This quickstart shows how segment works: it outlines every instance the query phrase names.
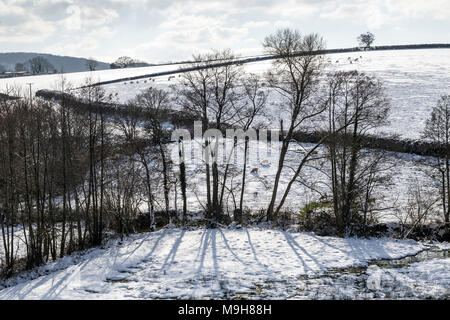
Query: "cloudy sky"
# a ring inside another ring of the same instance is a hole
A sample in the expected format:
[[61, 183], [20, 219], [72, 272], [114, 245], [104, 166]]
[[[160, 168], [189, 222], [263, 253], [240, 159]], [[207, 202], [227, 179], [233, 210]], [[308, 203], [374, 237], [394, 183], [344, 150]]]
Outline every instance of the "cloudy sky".
[[243, 55], [261, 53], [261, 43], [264, 37], [278, 28], [289, 27], [295, 28], [304, 33], [317, 32], [323, 36], [329, 48], [356, 46], [356, 35], [368, 30], [376, 34], [376, 44], [396, 44], [450, 42], [450, 0], [94, 0], [0, 0], [0, 52], [43, 52], [64, 55], [87, 57], [91, 56], [110, 63], [122, 54], [153, 62], [187, 59], [194, 53], [204, 52], [210, 49], [230, 48]]

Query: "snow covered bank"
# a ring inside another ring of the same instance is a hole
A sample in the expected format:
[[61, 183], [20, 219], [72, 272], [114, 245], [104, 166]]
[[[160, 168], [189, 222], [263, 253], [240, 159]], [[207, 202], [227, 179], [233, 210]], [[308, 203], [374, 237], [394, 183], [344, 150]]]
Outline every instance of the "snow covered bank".
[[367, 287], [371, 290], [381, 292], [380, 298], [401, 298], [413, 296], [424, 299], [429, 298], [433, 298], [446, 299], [450, 298], [450, 258], [444, 259], [436, 259], [414, 263], [408, 267], [404, 268], [397, 268], [383, 269], [376, 266], [372, 266], [368, 268], [367, 273], [369, 276], [367, 280]]
[[[72, 262], [69, 256], [63, 262], [57, 261], [46, 266], [49, 274], [0, 291], [0, 299], [121, 299], [190, 298], [230, 298], [256, 292], [269, 283], [276, 283], [277, 290], [272, 293], [272, 298], [285, 298], [285, 286], [294, 284], [303, 275], [320, 275], [331, 269], [353, 266], [366, 266], [371, 259], [393, 259], [415, 254], [426, 248], [418, 242], [389, 239], [366, 239], [321, 237], [308, 233], [292, 233], [279, 230], [263, 230], [255, 228], [247, 229], [202, 229], [192, 230], [166, 229], [155, 232], [130, 237], [121, 244], [117, 241], [112, 241], [106, 248], [89, 250], [83, 258], [77, 257]], [[65, 263], [68, 268], [55, 272], [51, 271], [62, 267]]]

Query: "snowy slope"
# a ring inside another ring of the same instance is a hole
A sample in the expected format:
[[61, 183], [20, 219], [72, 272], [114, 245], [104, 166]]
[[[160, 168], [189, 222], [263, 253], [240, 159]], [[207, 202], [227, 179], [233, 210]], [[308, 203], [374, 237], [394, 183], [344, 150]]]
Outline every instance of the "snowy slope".
[[[102, 70], [90, 72], [80, 72], [64, 74], [64, 78], [71, 84], [73, 88], [81, 86], [85, 84], [87, 79], [92, 79], [92, 82], [106, 81], [129, 77], [138, 76], [172, 70], [176, 70], [180, 68], [180, 65], [170, 65], [168, 66], [158, 66], [135, 68], [118, 69]], [[40, 75], [23, 77], [0, 79], [0, 92], [4, 92], [8, 88], [14, 87], [15, 88], [20, 88], [27, 93], [29, 88], [27, 84], [32, 83], [33, 92], [42, 89], [55, 89], [61, 87], [57, 84], [61, 82], [61, 74], [53, 74], [51, 75]]]
[[[388, 94], [392, 103], [391, 124], [377, 131], [379, 133], [399, 134], [403, 138], [419, 139], [425, 122], [431, 109], [436, 103], [439, 97], [444, 94], [450, 94], [450, 49], [423, 49], [421, 50], [402, 50], [362, 52], [331, 54], [324, 57], [327, 64], [326, 71], [356, 69], [378, 77], [385, 82]], [[182, 65], [108, 70], [66, 74], [65, 76], [74, 87], [82, 85], [89, 76], [94, 82], [111, 80], [160, 72], [179, 69]], [[142, 90], [151, 86], [166, 88], [177, 81], [177, 75], [173, 78], [167, 76], [156, 77], [150, 81], [145, 79], [117, 83], [103, 86], [107, 93], [118, 94], [118, 102], [125, 102], [135, 96]], [[18, 86], [24, 89], [28, 88], [26, 83], [33, 83], [33, 90], [57, 88], [57, 84], [60, 79], [61, 75], [43, 75], [10, 79], [0, 79], [0, 91], [4, 91], [7, 86]], [[272, 61], [261, 61], [245, 64], [244, 66], [246, 71], [253, 73], [262, 74], [270, 68]], [[276, 118], [284, 113], [275, 106], [271, 113], [275, 118], [273, 123], [277, 124]], [[276, 96], [272, 96], [273, 101], [277, 100]]]
[[370, 260], [383, 258], [392, 259], [414, 254], [424, 249], [422, 245], [414, 241], [403, 241], [391, 239], [364, 239], [320, 237], [307, 233], [292, 233], [279, 230], [253, 229], [204, 229], [192, 230], [166, 229], [156, 232], [133, 236], [125, 240], [122, 244], [113, 240], [106, 248], [89, 250], [83, 258], [77, 258], [72, 261], [69, 257], [49, 264], [41, 268], [42, 274], [49, 273], [31, 281], [27, 281], [0, 291], [0, 299], [143, 299], [166, 298], [228, 298], [250, 293], [258, 295], [258, 289], [276, 282], [278, 290], [270, 293], [272, 298], [287, 298], [283, 286], [292, 285], [303, 275], [319, 275], [333, 268], [343, 268], [351, 266], [365, 266]]
[[[358, 70], [379, 78], [384, 82], [392, 107], [390, 118], [391, 124], [379, 129], [375, 133], [399, 134], [402, 138], [419, 139], [427, 117], [441, 95], [450, 93], [450, 49], [430, 49], [428, 50], [410, 50], [376, 51], [333, 54], [325, 56], [326, 66], [325, 72], [341, 70]], [[128, 82], [117, 83], [103, 86], [107, 93], [118, 94], [120, 102], [124, 102], [132, 98], [142, 90], [151, 86], [167, 89], [169, 85], [175, 83], [177, 78], [169, 80], [168, 76], [155, 78], [154, 82], [149, 83], [141, 81], [132, 83]], [[261, 61], [244, 64], [245, 71], [263, 75], [271, 66], [272, 61]], [[274, 118], [272, 122], [276, 125], [285, 112], [274, 105], [270, 113]], [[271, 102], [279, 101], [276, 96], [271, 95]]]
[[[66, 72], [82, 72], [88, 70], [86, 65], [87, 59], [83, 58], [74, 57], [68, 56], [62, 56], [50, 54], [42, 53], [20, 52], [8, 52], [4, 53], [0, 53], [0, 65], [4, 66], [9, 70], [14, 70], [17, 63], [24, 63], [29, 60], [36, 57], [41, 57], [45, 58], [48, 62], [54, 66], [57, 71], [63, 70]], [[110, 65], [108, 63], [97, 61], [96, 69], [101, 70], [110, 69]]]
[[[436, 103], [441, 95], [450, 94], [450, 49], [438, 49], [434, 50], [377, 51], [364, 54], [353, 53], [340, 56], [336, 69], [347, 70], [356, 69], [377, 77], [385, 83], [392, 107], [390, 118], [391, 124], [379, 130], [394, 134], [400, 134], [402, 138], [419, 139], [431, 109]], [[364, 57], [357, 62], [350, 64], [344, 59], [348, 56], [354, 59], [360, 56]]]

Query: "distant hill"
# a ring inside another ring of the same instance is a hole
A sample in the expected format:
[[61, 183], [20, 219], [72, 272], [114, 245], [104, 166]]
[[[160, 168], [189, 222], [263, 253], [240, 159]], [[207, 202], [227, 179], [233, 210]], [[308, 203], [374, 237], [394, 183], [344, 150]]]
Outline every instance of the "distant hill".
[[[46, 59], [55, 67], [58, 72], [62, 71], [68, 73], [73, 72], [77, 72], [88, 71], [88, 67], [86, 65], [86, 59], [66, 56], [61, 56], [49, 54], [37, 53], [13, 52], [9, 52], [7, 53], [0, 53], [0, 65], [4, 66], [6, 70], [13, 71], [15, 67], [16, 63], [23, 63], [35, 57], [40, 56]], [[97, 65], [96, 70], [101, 70], [110, 69], [110, 64], [102, 62], [98, 62]]]

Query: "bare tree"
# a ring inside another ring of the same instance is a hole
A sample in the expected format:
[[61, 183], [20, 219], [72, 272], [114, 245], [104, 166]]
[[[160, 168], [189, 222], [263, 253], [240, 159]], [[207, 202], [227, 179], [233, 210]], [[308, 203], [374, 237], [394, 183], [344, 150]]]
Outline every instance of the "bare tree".
[[127, 56], [123, 56], [121, 57], [120, 57], [114, 62], [110, 64], [111, 69], [123, 68], [136, 67], [140, 67], [149, 66], [149, 64], [145, 62], [131, 58]]
[[16, 63], [15, 66], [15, 71], [17, 72], [26, 71], [26, 68], [24, 63]]
[[155, 229], [155, 198], [152, 181], [153, 170], [149, 156], [151, 144], [145, 136], [144, 138], [142, 133], [143, 121], [139, 118], [140, 111], [135, 102], [131, 101], [127, 104], [127, 115], [118, 115], [115, 119], [115, 123], [118, 127], [121, 133], [121, 137], [124, 141], [123, 144], [128, 146], [129, 159], [130, 162], [138, 162], [142, 165], [144, 173], [143, 181], [144, 181], [147, 204], [147, 212], [150, 230]]
[[88, 192], [86, 197], [87, 201], [85, 206], [86, 214], [86, 219], [93, 223], [88, 223], [90, 239], [93, 246], [101, 244], [103, 238], [104, 226], [103, 222], [104, 214], [104, 208], [105, 166], [106, 157], [105, 152], [108, 136], [106, 120], [106, 116], [103, 109], [98, 106], [108, 100], [103, 89], [97, 86], [92, 86], [92, 79], [87, 79], [86, 84], [80, 92], [80, 97], [84, 103], [88, 105], [88, 115], [85, 123], [88, 133], [89, 174], [88, 183]]
[[360, 46], [362, 46], [367, 49], [367, 48], [371, 48], [370, 47], [375, 40], [375, 35], [369, 31], [358, 36], [357, 39]]
[[168, 158], [166, 142], [167, 142], [167, 137], [166, 130], [164, 129], [160, 120], [162, 115], [168, 110], [169, 97], [167, 91], [150, 87], [142, 92], [136, 97], [135, 102], [136, 106], [143, 112], [145, 121], [144, 126], [146, 134], [150, 137], [150, 141], [157, 146], [160, 157], [161, 167], [162, 165], [164, 201], [166, 214], [168, 215], [171, 223], [173, 218], [169, 215], [170, 205], [169, 195], [170, 191], [170, 180], [169, 176], [170, 168], [170, 162]]
[[408, 196], [406, 204], [395, 210], [395, 214], [400, 224], [401, 229], [400, 234], [401, 237], [406, 238], [416, 229], [425, 223], [435, 208], [438, 201], [439, 201], [439, 197], [435, 197], [431, 191], [425, 191], [417, 180], [413, 185], [409, 186], [407, 194]]
[[55, 67], [46, 59], [40, 56], [37, 56], [27, 61], [26, 63], [30, 68], [31, 72], [34, 74], [38, 74], [54, 72], [56, 71]]
[[[197, 70], [182, 74], [181, 83], [179, 87], [173, 87], [177, 98], [177, 101], [182, 107], [186, 111], [193, 114], [201, 119], [202, 125], [202, 132], [208, 131], [210, 121], [209, 110], [212, 98], [212, 93], [210, 89], [212, 80], [212, 76], [209, 70], [205, 68], [210, 64], [208, 60], [212, 59], [208, 56], [199, 55], [194, 57], [194, 63], [193, 68], [197, 67]], [[206, 218], [210, 220], [212, 211], [211, 190], [211, 171], [209, 161], [205, 161], [206, 183]], [[205, 140], [203, 148], [207, 148], [210, 142]], [[209, 157], [207, 153], [205, 157]]]
[[[184, 227], [186, 223], [187, 207], [187, 185], [186, 174], [185, 155], [183, 139], [181, 136], [178, 140], [178, 144], [179, 166], [179, 172], [180, 170], [179, 179], [181, 189], [183, 204], [183, 215], [182, 222]], [[176, 203], [176, 198], [175, 200], [175, 205]], [[176, 196], [176, 191], [175, 194]]]
[[[251, 74], [242, 81], [242, 83], [245, 93], [245, 103], [240, 107], [238, 115], [239, 118], [237, 122], [241, 129], [245, 132], [254, 126], [258, 127], [259, 130], [265, 125], [261, 122], [257, 123], [259, 117], [267, 115], [267, 111], [266, 109], [269, 92], [265, 89], [264, 84], [260, 78], [256, 74]], [[238, 213], [235, 217], [235, 221], [241, 222], [243, 210], [244, 196], [245, 190], [249, 143], [249, 137], [245, 136], [242, 174], [240, 198], [239, 203]]]
[[[222, 132], [225, 124], [233, 123], [238, 115], [238, 110], [234, 107], [242, 97], [242, 93], [236, 88], [242, 76], [242, 68], [235, 64], [226, 64], [219, 67], [215, 67], [210, 69], [212, 76], [212, 81], [210, 89], [212, 92], [212, 100], [209, 109], [210, 114], [215, 122], [215, 128]], [[223, 212], [223, 198], [225, 187], [227, 174], [226, 174], [228, 166], [226, 166], [221, 191], [219, 189], [220, 180], [219, 176], [218, 153], [219, 136], [215, 136], [214, 143], [211, 142], [211, 148], [212, 170], [213, 185], [212, 192], [212, 210], [216, 221]], [[235, 58], [231, 50], [215, 51], [212, 56], [212, 60], [219, 62], [227, 62]]]
[[14, 270], [15, 262], [15, 226], [19, 219], [18, 215], [19, 205], [19, 186], [20, 177], [16, 154], [20, 147], [17, 141], [19, 133], [18, 130], [19, 121], [18, 112], [20, 108], [21, 101], [11, 101], [6, 99], [7, 96], [13, 94], [12, 90], [8, 90], [0, 100], [0, 224], [2, 236], [2, 244], [4, 255], [4, 259], [0, 259], [0, 264], [3, 268], [0, 272], [0, 277], [11, 275]]
[[[202, 119], [202, 131], [205, 132], [209, 129], [225, 130], [225, 125], [236, 122], [238, 111], [236, 107], [237, 101], [243, 97], [243, 92], [236, 89], [242, 76], [242, 68], [238, 65], [228, 63], [235, 58], [234, 54], [229, 50], [222, 51], [215, 51], [209, 54], [194, 57], [196, 70], [183, 74], [181, 88], [177, 89], [178, 100], [185, 110], [194, 114]], [[212, 139], [206, 138], [203, 145], [205, 151], [206, 188], [207, 192], [206, 217], [213, 226], [222, 214], [223, 195], [225, 190], [226, 174], [222, 180], [220, 176], [217, 150], [220, 137], [217, 133]], [[212, 62], [219, 64], [212, 66]]]
[[[316, 34], [312, 34], [303, 36], [297, 31], [289, 29], [283, 29], [265, 38], [263, 45], [267, 52], [278, 57], [274, 62], [272, 71], [268, 74], [268, 84], [282, 97], [282, 105], [287, 107], [288, 117], [287, 121], [288, 123], [286, 134], [283, 125], [283, 121], [281, 121], [282, 142], [279, 159], [270, 202], [267, 211], [267, 219], [272, 220], [276, 219], [275, 208], [276, 200], [281, 174], [284, 167], [285, 160], [294, 132], [300, 128], [306, 121], [315, 117], [325, 111], [326, 107], [322, 105], [310, 102], [316, 91], [319, 79], [319, 75], [322, 69], [322, 56], [316, 53], [324, 48], [324, 43], [321, 37]], [[289, 191], [290, 186], [288, 186], [282, 201], [283, 203]], [[282, 202], [277, 208], [276, 213], [278, 213], [283, 204]], [[301, 167], [297, 170], [296, 177], [300, 173]], [[304, 161], [312, 154], [307, 154]]]
[[433, 108], [430, 116], [426, 123], [423, 136], [432, 141], [443, 150], [445, 154], [443, 158], [437, 158], [437, 162], [435, 166], [436, 169], [439, 173], [439, 177], [441, 188], [441, 200], [445, 223], [450, 223], [450, 162], [449, 158], [450, 146], [450, 95], [444, 95], [439, 100], [434, 108]]
[[105, 213], [110, 217], [111, 221], [110, 228], [116, 231], [122, 237], [130, 234], [136, 231], [135, 221], [139, 213], [139, 208], [142, 203], [142, 198], [139, 196], [143, 185], [140, 175], [141, 168], [139, 166], [137, 161], [134, 161], [133, 156], [129, 157], [118, 154], [109, 161], [111, 165], [107, 173], [108, 180], [112, 182], [105, 189]]
[[363, 153], [361, 147], [361, 139], [368, 131], [387, 123], [389, 108], [389, 102], [386, 96], [381, 82], [362, 73], [355, 71], [334, 73], [328, 80], [328, 130], [330, 137], [327, 141], [331, 170], [330, 177], [334, 212], [338, 229], [341, 233], [346, 233], [351, 223], [357, 217], [357, 213], [362, 212], [365, 225], [372, 201], [372, 195], [375, 188], [386, 180], [382, 174], [385, 163], [384, 152]]
[[111, 64], [111, 68], [113, 69], [120, 68], [126, 68], [132, 65], [134, 61], [133, 59], [127, 56], [121, 56], [123, 57], [119, 57], [116, 61]]
[[98, 66], [98, 62], [93, 58], [91, 57], [87, 59], [86, 60], [86, 66], [89, 71], [95, 71]]

